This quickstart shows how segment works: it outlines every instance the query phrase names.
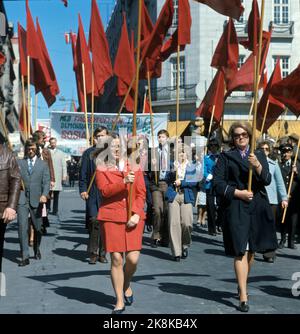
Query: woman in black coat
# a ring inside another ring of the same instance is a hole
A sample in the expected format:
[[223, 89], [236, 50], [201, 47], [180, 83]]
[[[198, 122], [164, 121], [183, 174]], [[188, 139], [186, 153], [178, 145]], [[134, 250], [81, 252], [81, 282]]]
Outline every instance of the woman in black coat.
[[[223, 234], [225, 253], [234, 257], [234, 265], [236, 276], [238, 283], [238, 289], [240, 301], [239, 310], [245, 312], [249, 311], [247, 288], [247, 281], [254, 255], [255, 251], [262, 251], [268, 249], [277, 249], [277, 243], [275, 226], [271, 209], [265, 189], [266, 185], [270, 184], [271, 179], [266, 158], [263, 152], [257, 150], [254, 155], [250, 153], [250, 145], [252, 133], [250, 124], [241, 122], [234, 122], [230, 128], [229, 133], [233, 148], [229, 151], [221, 153], [215, 168], [214, 177], [214, 188], [224, 211], [224, 227]], [[248, 178], [250, 165], [253, 169], [252, 186], [252, 191], [248, 192]]]

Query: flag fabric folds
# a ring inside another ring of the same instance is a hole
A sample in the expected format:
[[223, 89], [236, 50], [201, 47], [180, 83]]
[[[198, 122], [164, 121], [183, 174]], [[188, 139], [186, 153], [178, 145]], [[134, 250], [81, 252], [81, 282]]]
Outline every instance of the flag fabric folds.
[[[264, 133], [266, 132], [269, 127], [273, 124], [284, 111], [285, 107], [282, 103], [275, 99], [271, 94], [271, 89], [274, 84], [282, 80], [281, 75], [280, 61], [278, 58], [276, 65], [268, 83], [266, 87], [263, 95], [260, 100], [257, 111], [257, 129]], [[267, 114], [264, 126], [264, 129], [261, 129], [267, 105], [269, 100], [269, 104]]]
[[241, 44], [246, 48], [252, 51], [253, 51], [254, 55], [257, 55], [258, 51], [258, 47], [260, 30], [260, 15], [257, 0], [253, 0], [251, 13], [250, 13], [248, 21], [248, 40], [246, 41], [241, 41], [240, 44]]
[[230, 18], [216, 48], [215, 52], [212, 59], [211, 66], [220, 69], [224, 72], [226, 82], [233, 80], [238, 68], [239, 53], [239, 49], [237, 36], [233, 20]]
[[223, 15], [228, 16], [237, 20], [239, 19], [242, 14], [244, 10], [244, 8], [241, 3], [241, 0], [195, 0], [198, 2], [204, 4], [208, 6], [219, 13]]
[[92, 65], [94, 73], [94, 79], [96, 83], [98, 90], [95, 95], [99, 95], [104, 93], [104, 84], [109, 78], [113, 76], [113, 71], [110, 58], [109, 51], [109, 47], [104, 30], [96, 0], [92, 0], [91, 14], [91, 18], [89, 34], [89, 48], [92, 53]]
[[[241, 67], [232, 80], [228, 83], [226, 97], [230, 95], [232, 91], [253, 91], [254, 85], [254, 55], [252, 52], [246, 61]], [[269, 48], [271, 37], [271, 32], [264, 32], [263, 37], [263, 41], [261, 59], [261, 65], [260, 69], [259, 74], [262, 77], [260, 81], [259, 87], [261, 87], [263, 82], [263, 76], [262, 76]]]
[[[114, 65], [114, 72], [118, 79], [117, 82], [117, 96], [123, 97], [125, 96], [132, 81], [135, 75], [135, 62], [133, 53], [129, 42], [129, 38], [127, 28], [125, 13], [123, 15], [123, 21], [120, 39]], [[133, 112], [134, 108], [134, 90], [132, 89], [126, 101], [125, 106], [128, 111]]]
[[200, 106], [196, 111], [196, 116], [200, 116], [205, 119], [210, 119], [213, 111], [213, 107], [215, 107], [214, 116], [214, 120], [216, 123], [220, 123], [222, 116], [224, 108], [224, 94], [225, 90], [224, 73], [220, 70], [218, 70], [209, 88], [206, 93], [205, 97], [204, 97]]
[[298, 117], [300, 116], [300, 93], [299, 95], [300, 87], [300, 64], [296, 69], [285, 78], [281, 81], [277, 83], [272, 86], [271, 91], [272, 96], [281, 102], [287, 107]]

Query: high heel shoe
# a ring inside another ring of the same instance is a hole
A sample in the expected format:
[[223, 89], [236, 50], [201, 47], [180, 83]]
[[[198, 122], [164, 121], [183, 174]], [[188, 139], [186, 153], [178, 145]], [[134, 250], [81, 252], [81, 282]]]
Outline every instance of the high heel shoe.
[[129, 306], [132, 305], [133, 301], [134, 301], [133, 294], [130, 296], [126, 296], [124, 293], [124, 296], [125, 304]]
[[112, 312], [112, 314], [122, 314], [125, 310], [125, 305], [123, 308], [119, 309], [114, 309]]
[[249, 306], [248, 301], [241, 301], [238, 307], [238, 310], [242, 312], [248, 312], [250, 307]]

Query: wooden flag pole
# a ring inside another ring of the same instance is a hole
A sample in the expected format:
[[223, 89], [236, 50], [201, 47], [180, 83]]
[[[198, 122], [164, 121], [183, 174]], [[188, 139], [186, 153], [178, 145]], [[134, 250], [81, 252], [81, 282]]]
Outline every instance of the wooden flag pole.
[[25, 87], [24, 77], [22, 74], [21, 78], [22, 90], [22, 97], [23, 111], [22, 109], [23, 114], [24, 130], [23, 128], [24, 139], [27, 140], [27, 133], [28, 135], [27, 126], [27, 121], [26, 104]]
[[10, 150], [13, 150], [12, 147], [11, 143], [9, 139], [9, 134], [7, 130], [6, 123], [5, 125], [5, 120], [3, 120], [2, 113], [2, 108], [1, 106], [0, 113], [0, 119], [1, 125], [3, 129], [4, 133], [4, 135], [6, 138], [8, 146]]
[[91, 144], [93, 147], [94, 143], [94, 71], [92, 71], [92, 92], [91, 109]]
[[[295, 171], [294, 173], [294, 169], [292, 166], [292, 172], [289, 183], [288, 192], [287, 196], [289, 201], [291, 190], [291, 189], [294, 177]], [[300, 144], [300, 140], [298, 140], [298, 143], [296, 152], [293, 163], [293, 166], [297, 166], [297, 162], [299, 151]], [[281, 223], [283, 224], [285, 221], [286, 214], [287, 210], [287, 206], [286, 208], [285, 206], [282, 219]]]
[[38, 98], [36, 93], [35, 96], [35, 131], [39, 130], [37, 128], [37, 117], [38, 113], [37, 110], [38, 106], [37, 108], [38, 102]]
[[[138, 25], [137, 48], [136, 63], [136, 67], [135, 96], [133, 116], [133, 123], [132, 134], [133, 140], [132, 144], [133, 154], [133, 160], [135, 164], [136, 139], [137, 131], [137, 117], [138, 99], [139, 77], [140, 57], [141, 27], [142, 5], [142, 0], [138, 0]], [[134, 184], [130, 183], [129, 198], [129, 202], [128, 219], [130, 219], [132, 214], [132, 201], [133, 185]]]
[[254, 103], [254, 97], [252, 100], [251, 106], [249, 112], [248, 118], [248, 122], [250, 122], [250, 119], [252, 114]]
[[286, 108], [284, 113], [283, 117], [281, 116], [279, 129], [277, 135], [275, 142], [275, 145], [279, 139], [281, 131], [282, 131], [282, 127], [284, 123], [284, 121], [288, 111], [288, 108]]
[[[209, 138], [211, 133], [213, 121], [215, 112], [215, 105], [213, 105], [211, 116], [209, 128], [208, 133], [207, 140], [207, 144], [209, 143]], [[204, 153], [206, 156], [207, 152], [207, 145], [205, 147]]]
[[31, 104], [30, 97], [31, 99], [30, 92], [30, 58], [31, 57], [27, 56], [27, 73], [28, 83], [27, 87], [28, 91], [28, 97], [27, 95], [28, 101], [27, 107], [28, 109], [28, 124], [27, 129], [28, 133], [27, 134], [27, 138], [29, 138], [31, 134]]
[[[180, 106], [179, 102], [180, 94], [180, 46], [178, 43], [177, 48], [177, 76], [176, 95], [176, 146], [175, 159], [177, 163], [178, 164], [179, 164], [178, 151], [179, 150], [178, 143], [178, 139], [179, 115]], [[178, 166], [177, 164], [176, 173], [176, 179], [178, 179]]]
[[82, 65], [82, 69], [83, 81], [84, 97], [85, 115], [85, 119], [86, 133], [87, 147], [89, 147], [90, 146], [89, 141], [89, 132], [88, 123], [87, 106], [87, 100], [86, 85], [85, 70], [85, 66], [83, 62]]
[[[154, 139], [154, 131], [153, 116], [152, 103], [151, 92], [151, 88], [150, 84], [151, 84], [150, 78], [150, 74], [148, 70], [147, 72], [148, 84], [148, 93], [150, 109], [150, 119], [151, 131], [152, 145], [152, 149], [154, 153], [154, 146], [155, 148]], [[158, 177], [156, 169], [154, 172], [155, 178], [155, 183], [157, 186], [158, 182]]]
[[[261, 18], [260, 25], [259, 44], [258, 57], [256, 54], [254, 57], [254, 72], [255, 76], [254, 83], [254, 99], [252, 128], [251, 153], [252, 154], [254, 154], [254, 152], [256, 144], [256, 127], [257, 113], [258, 91], [259, 82], [260, 74], [259, 76], [261, 63], [262, 42], [263, 30], [264, 12], [265, 4], [265, 0], [262, 0], [261, 7]], [[250, 193], [252, 186], [252, 182], [253, 168], [249, 167], [248, 186], [248, 190]]]
[[264, 129], [266, 118], [268, 111], [269, 107], [269, 103], [270, 103], [269, 99], [268, 99], [264, 114], [264, 116], [261, 128], [260, 135], [263, 135], [264, 131], [263, 131]]

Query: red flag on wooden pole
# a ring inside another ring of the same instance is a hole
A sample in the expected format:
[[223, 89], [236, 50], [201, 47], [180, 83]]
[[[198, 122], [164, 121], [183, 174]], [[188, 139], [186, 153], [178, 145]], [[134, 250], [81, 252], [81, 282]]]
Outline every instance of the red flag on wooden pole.
[[[257, 111], [257, 119], [256, 128], [263, 133], [266, 132], [269, 127], [277, 120], [280, 115], [284, 112], [285, 108], [284, 104], [283, 104], [274, 98], [271, 93], [271, 90], [274, 84], [282, 80], [281, 75], [280, 60], [278, 60], [263, 95], [260, 100]], [[267, 118], [265, 115], [265, 111], [267, 107], [268, 103], [268, 107]], [[262, 129], [264, 117], [265, 118], [264, 129]]]
[[226, 82], [233, 80], [238, 68], [239, 50], [238, 41], [236, 32], [233, 20], [230, 18], [216, 48], [215, 52], [212, 59], [211, 66], [220, 69], [224, 72]]
[[109, 47], [101, 19], [100, 13], [97, 5], [96, 0], [92, 0], [91, 14], [91, 18], [89, 36], [89, 48], [91, 51], [93, 56], [92, 58], [92, 62], [96, 87], [98, 87], [98, 90], [95, 95], [102, 95], [104, 91], [104, 84], [109, 78], [113, 76], [113, 71], [110, 58], [109, 51]]
[[19, 22], [18, 23], [18, 43], [20, 59], [20, 72], [21, 76], [26, 77], [27, 77], [27, 47], [26, 34], [26, 30], [21, 26]]
[[240, 18], [244, 10], [244, 8], [241, 3], [241, 0], [195, 0], [198, 2], [204, 4], [208, 6], [219, 13], [233, 18], [237, 20]]
[[[125, 13], [123, 13], [123, 22], [119, 44], [118, 49], [115, 60], [114, 69], [114, 74], [118, 77], [117, 86], [117, 96], [125, 96], [132, 81], [134, 77], [135, 73], [135, 62], [133, 54], [130, 46]], [[134, 108], [134, 94], [132, 89], [126, 101], [125, 106], [128, 111], [133, 112]]]
[[300, 64], [296, 69], [285, 78], [272, 86], [271, 91], [272, 96], [284, 104], [298, 117], [300, 116], [300, 93], [299, 95], [300, 87]]

